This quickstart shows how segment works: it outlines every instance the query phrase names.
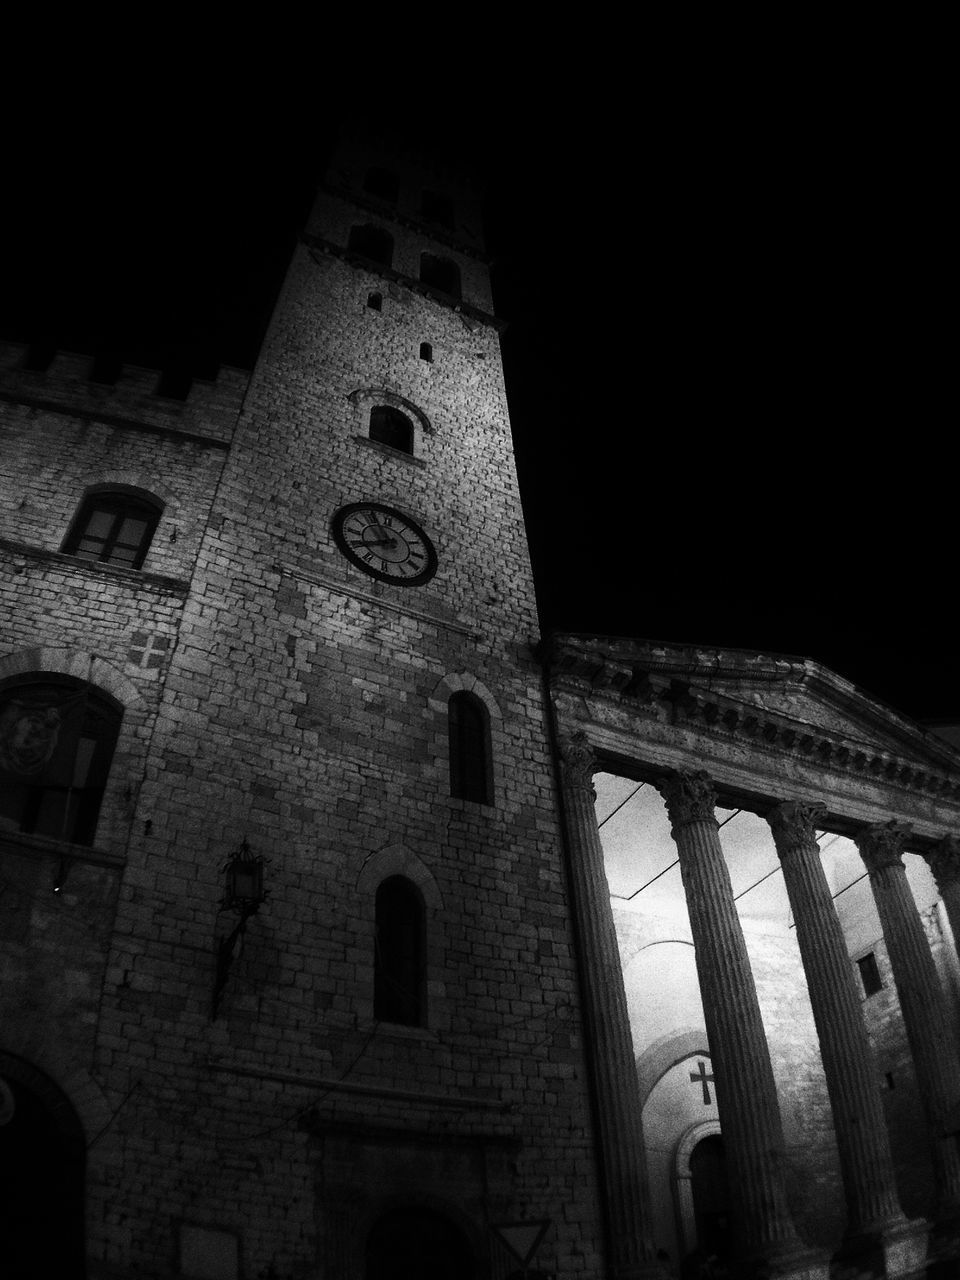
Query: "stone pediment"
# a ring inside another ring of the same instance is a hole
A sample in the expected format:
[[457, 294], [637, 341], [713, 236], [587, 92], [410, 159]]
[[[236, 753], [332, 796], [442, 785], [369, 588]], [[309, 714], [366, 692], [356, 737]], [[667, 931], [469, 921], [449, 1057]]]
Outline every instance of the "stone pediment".
[[960, 751], [812, 659], [742, 650], [562, 633], [553, 635], [542, 648], [554, 691], [615, 701], [662, 722], [699, 726], [705, 731], [742, 738], [809, 756], [824, 763], [886, 777], [934, 791], [960, 792]]

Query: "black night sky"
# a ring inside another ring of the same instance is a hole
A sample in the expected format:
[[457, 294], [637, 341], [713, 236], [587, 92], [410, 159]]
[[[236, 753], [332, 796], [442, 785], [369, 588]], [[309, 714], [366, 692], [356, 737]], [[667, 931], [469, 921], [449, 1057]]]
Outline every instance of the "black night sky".
[[[954, 675], [955, 511], [953, 382], [946, 324], [947, 172], [895, 83], [870, 100], [802, 80], [775, 106], [732, 79], [708, 94], [679, 66], [667, 93], [636, 81], [649, 57], [590, 86], [571, 73], [499, 81], [495, 62], [481, 81], [444, 78], [403, 105], [385, 98], [389, 115], [419, 136], [473, 158], [488, 182], [486, 221], [499, 312], [509, 323], [502, 350], [544, 627], [753, 648], [815, 657], [909, 714], [928, 719], [960, 718], [960, 689]], [[249, 63], [209, 70], [141, 67], [95, 86], [79, 75], [58, 82], [56, 111], [27, 111], [8, 142], [0, 337], [120, 356], [131, 363], [176, 365], [208, 377], [220, 362], [249, 368], [339, 118], [380, 109], [376, 94], [344, 96], [329, 83], [269, 88]]]

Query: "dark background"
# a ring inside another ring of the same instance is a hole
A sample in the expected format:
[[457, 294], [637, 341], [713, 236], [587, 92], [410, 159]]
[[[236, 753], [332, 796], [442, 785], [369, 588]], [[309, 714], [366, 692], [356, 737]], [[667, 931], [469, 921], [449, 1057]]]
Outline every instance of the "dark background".
[[521, 483], [544, 627], [753, 648], [814, 657], [912, 716], [960, 719], [960, 691], [954, 675], [955, 520], [953, 359], [948, 313], [948, 172], [933, 126], [939, 110], [936, 75], [905, 84], [885, 61], [869, 91], [819, 62], [791, 73], [788, 92], [776, 92], [784, 70], [774, 59], [763, 76], [700, 76], [680, 49], [612, 60], [583, 73], [568, 60], [518, 64], [489, 53], [483, 73], [381, 61], [362, 46], [350, 74], [269, 80], [251, 51], [198, 60], [129, 57], [123, 75], [62, 66], [22, 101], [7, 132], [0, 335], [210, 376], [220, 362], [249, 368], [339, 120], [386, 115], [411, 136], [471, 161], [487, 180], [485, 216], [498, 312], [510, 322], [502, 344]]

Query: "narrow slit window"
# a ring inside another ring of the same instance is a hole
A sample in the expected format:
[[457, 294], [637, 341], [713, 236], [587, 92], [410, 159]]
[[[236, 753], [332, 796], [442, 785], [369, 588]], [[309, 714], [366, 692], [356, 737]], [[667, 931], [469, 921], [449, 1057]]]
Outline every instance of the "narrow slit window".
[[375, 311], [380, 312], [382, 311], [382, 295], [378, 292], [373, 292], [368, 295], [367, 302], [367, 307]]
[[458, 692], [451, 696], [448, 706], [450, 784], [451, 796], [481, 803], [491, 803], [491, 760], [489, 718], [486, 708], [479, 698], [467, 692]]
[[420, 359], [426, 362], [433, 362], [433, 349], [431, 344], [426, 342], [420, 343], [420, 352], [419, 350]]
[[425, 911], [420, 893], [412, 882], [401, 876], [392, 876], [381, 883], [377, 889], [375, 908], [374, 1016], [379, 1020], [403, 1025], [418, 1026], [423, 1024], [423, 995], [425, 940]]

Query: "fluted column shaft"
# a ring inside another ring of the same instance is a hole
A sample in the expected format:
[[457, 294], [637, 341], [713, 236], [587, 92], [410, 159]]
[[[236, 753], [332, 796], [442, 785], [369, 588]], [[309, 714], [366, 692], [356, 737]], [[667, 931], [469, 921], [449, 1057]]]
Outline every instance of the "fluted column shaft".
[[871, 1050], [853, 970], [821, 862], [815, 827], [825, 811], [821, 807], [785, 802], [768, 814], [796, 926], [798, 942], [808, 986], [832, 1111], [848, 1213], [848, 1236], [878, 1233], [904, 1221], [898, 1201], [888, 1136]]
[[656, 784], [665, 799], [677, 847], [692, 932], [715, 1081], [717, 1101], [733, 1192], [739, 1204], [745, 1251], [769, 1258], [801, 1249], [789, 1214], [783, 1179], [784, 1142], [774, 1079], [756, 991], [714, 813], [716, 793], [704, 773], [673, 773]]
[[639, 1089], [621, 963], [595, 810], [595, 794], [591, 778], [596, 766], [584, 734], [578, 732], [559, 743], [572, 906], [581, 954], [581, 977], [587, 1053], [593, 1078], [595, 1121], [598, 1133], [609, 1249], [608, 1277], [615, 1280], [662, 1275], [648, 1231], [649, 1212]]
[[945, 907], [953, 934], [956, 947], [960, 951], [960, 841], [949, 835], [943, 839], [925, 856], [932, 870]]
[[895, 822], [866, 828], [855, 839], [867, 869], [890, 961], [928, 1125], [941, 1214], [954, 1214], [960, 1210], [960, 1157], [953, 1137], [945, 1132], [948, 1112], [956, 1099], [958, 1063], [947, 1020], [939, 980], [920, 916], [908, 884], [902, 854], [909, 831]]

